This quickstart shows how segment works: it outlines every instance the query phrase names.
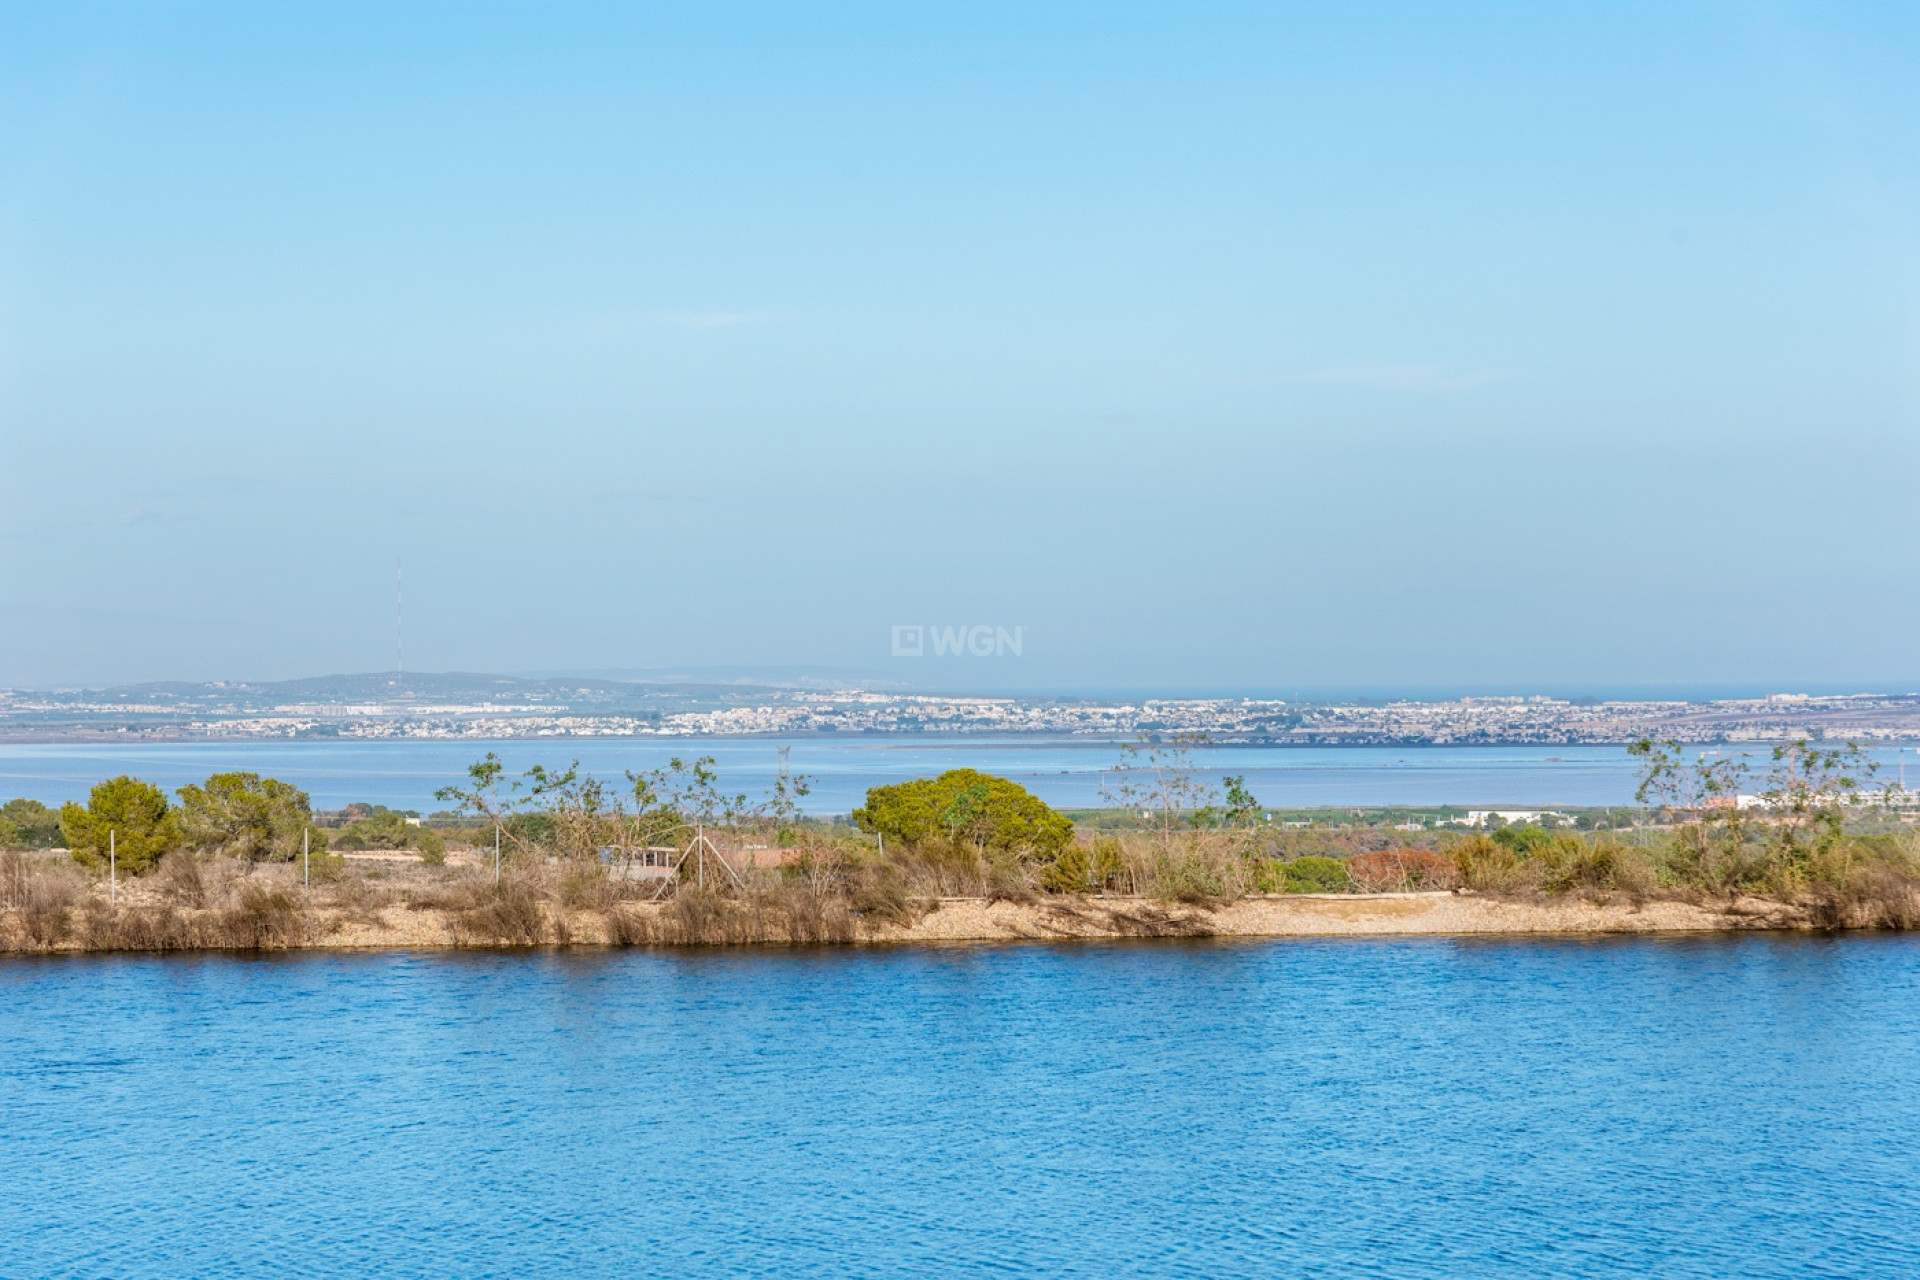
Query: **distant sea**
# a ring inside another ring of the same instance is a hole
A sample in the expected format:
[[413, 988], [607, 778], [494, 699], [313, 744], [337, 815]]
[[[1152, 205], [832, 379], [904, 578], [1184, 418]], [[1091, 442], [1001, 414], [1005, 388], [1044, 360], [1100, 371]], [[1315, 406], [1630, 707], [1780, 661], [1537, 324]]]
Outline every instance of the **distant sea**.
[[[581, 738], [501, 741], [231, 742], [152, 744], [0, 744], [0, 799], [20, 795], [51, 803], [84, 798], [93, 782], [125, 772], [172, 789], [222, 770], [249, 770], [289, 781], [308, 791], [317, 807], [333, 809], [358, 801], [429, 812], [444, 806], [433, 798], [435, 789], [462, 780], [467, 766], [492, 750], [516, 773], [535, 763], [561, 767], [578, 758], [583, 769], [618, 780], [623, 771], [658, 769], [672, 756], [716, 758], [723, 788], [755, 795], [771, 785], [779, 767], [777, 739]], [[1241, 774], [1260, 801], [1274, 807], [1405, 806], [1529, 807], [1623, 805], [1633, 802], [1635, 763], [1620, 746], [1360, 747], [1231, 746], [1198, 750], [1193, 757], [1210, 781]], [[1112, 743], [1000, 737], [862, 736], [843, 739], [805, 737], [790, 742], [790, 769], [813, 780], [805, 808], [817, 814], [845, 814], [862, 802], [867, 788], [966, 766], [1011, 777], [1050, 803], [1065, 807], [1097, 807], [1119, 757]], [[1883, 748], [1881, 779], [1899, 778], [1899, 751]], [[1757, 772], [1766, 766], [1765, 746], [1726, 749], [1747, 751]], [[1920, 786], [1920, 755], [1913, 782]]]

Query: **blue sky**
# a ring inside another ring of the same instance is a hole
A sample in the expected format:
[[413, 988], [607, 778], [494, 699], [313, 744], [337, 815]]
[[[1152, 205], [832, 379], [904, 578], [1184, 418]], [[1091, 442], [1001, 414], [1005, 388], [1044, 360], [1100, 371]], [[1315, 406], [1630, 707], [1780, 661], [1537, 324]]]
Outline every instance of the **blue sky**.
[[[937, 687], [1191, 689], [1920, 686], [1920, 506], [1920, 10], [1894, 5], [1026, 5], [6, 6], [0, 92], [0, 686], [291, 676], [392, 665], [394, 561], [406, 563], [408, 667], [427, 670], [845, 669]], [[940, 663], [890, 657], [892, 625], [1023, 626], [1021, 655]]]

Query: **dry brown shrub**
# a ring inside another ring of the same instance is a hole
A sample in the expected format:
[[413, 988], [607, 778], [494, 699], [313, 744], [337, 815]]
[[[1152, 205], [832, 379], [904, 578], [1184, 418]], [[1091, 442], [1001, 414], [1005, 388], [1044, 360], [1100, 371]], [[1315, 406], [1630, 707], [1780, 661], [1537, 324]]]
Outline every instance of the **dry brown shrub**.
[[458, 942], [528, 946], [539, 945], [548, 940], [549, 924], [540, 896], [531, 883], [516, 876], [502, 880], [497, 886], [481, 886], [474, 906], [451, 913], [450, 924]]
[[1360, 854], [1347, 860], [1348, 872], [1358, 886], [1366, 892], [1400, 892], [1424, 889], [1450, 889], [1459, 883], [1459, 873], [1452, 859], [1430, 849], [1405, 847]]
[[404, 905], [411, 910], [436, 910], [454, 913], [470, 911], [483, 906], [494, 893], [492, 881], [475, 878], [461, 878], [427, 886], [409, 893], [405, 896]]
[[171, 903], [192, 908], [205, 907], [208, 897], [208, 877], [203, 873], [201, 861], [192, 851], [176, 850], [165, 855], [151, 881], [155, 890]]
[[1589, 895], [1621, 890], [1636, 900], [1644, 898], [1657, 886], [1650, 862], [1641, 853], [1615, 841], [1600, 839], [1584, 841], [1568, 836], [1557, 836], [1553, 844], [1537, 856], [1539, 885], [1549, 893], [1579, 892]]
[[1809, 914], [1816, 927], [1832, 929], [1912, 929], [1920, 926], [1920, 886], [1897, 869], [1884, 865], [1868, 865], [1857, 869], [1842, 882], [1818, 886], [1808, 904]]
[[612, 945], [626, 947], [647, 945], [655, 941], [656, 932], [651, 916], [641, 911], [627, 906], [617, 906], [605, 912], [605, 919], [608, 942]]
[[1249, 870], [1239, 858], [1223, 855], [1217, 850], [1196, 844], [1170, 851], [1157, 851], [1133, 860], [1133, 880], [1142, 887], [1143, 895], [1165, 902], [1175, 902], [1210, 909], [1239, 898], [1253, 887]]
[[270, 949], [291, 946], [304, 941], [308, 933], [308, 923], [302, 906], [293, 893], [254, 881], [241, 883], [234, 902], [208, 922], [207, 945], [238, 949]]
[[846, 900], [836, 894], [817, 892], [801, 882], [754, 886], [743, 895], [694, 886], [682, 886], [656, 911], [621, 905], [604, 911], [607, 939], [614, 945], [742, 945], [762, 943], [833, 943], [854, 941], [858, 930]]
[[51, 864], [29, 859], [16, 852], [0, 854], [0, 894], [16, 916], [24, 945], [34, 949], [52, 948], [67, 940], [73, 930], [75, 909], [85, 895], [85, 883], [78, 871], [69, 865]]
[[856, 877], [848, 897], [848, 905], [853, 914], [891, 923], [907, 923], [914, 917], [914, 907], [898, 867], [889, 862], [862, 868]]
[[989, 901], [1003, 901], [1029, 906], [1039, 900], [1033, 870], [1014, 858], [995, 858], [987, 867], [983, 895]]
[[202, 945], [202, 936], [193, 919], [167, 901], [129, 906], [116, 910], [99, 903], [97, 898], [90, 906], [85, 927], [85, 946], [92, 950], [141, 951], [167, 951], [191, 949]]
[[681, 887], [659, 914], [660, 940], [685, 944], [737, 945], [760, 940], [753, 913], [714, 890], [694, 887]]
[[16, 909], [24, 899], [28, 875], [27, 859], [17, 850], [0, 851], [0, 909]]
[[935, 837], [911, 846], [888, 849], [888, 861], [897, 868], [905, 893], [921, 896], [975, 896], [985, 892], [993, 873], [977, 847], [966, 842]]
[[372, 882], [360, 875], [347, 875], [335, 884], [326, 898], [327, 905], [340, 912], [345, 920], [356, 924], [372, 926], [382, 923], [381, 910], [394, 901], [395, 895], [391, 890]]
[[853, 942], [857, 931], [844, 898], [816, 893], [797, 883], [772, 889], [759, 896], [762, 910], [777, 921], [784, 933], [786, 941], [794, 943]]
[[1511, 849], [1480, 833], [1475, 833], [1455, 845], [1451, 853], [1460, 885], [1473, 890], [1499, 892], [1515, 890], [1521, 886], [1520, 861]]
[[638, 888], [637, 883], [615, 878], [596, 862], [575, 866], [560, 878], [557, 892], [560, 902], [570, 908], [604, 911], [618, 903], [634, 896]]
[[260, 868], [258, 864], [231, 858], [201, 857], [197, 869], [204, 886], [205, 899], [209, 905], [223, 902], [238, 890], [238, 886], [251, 881]]

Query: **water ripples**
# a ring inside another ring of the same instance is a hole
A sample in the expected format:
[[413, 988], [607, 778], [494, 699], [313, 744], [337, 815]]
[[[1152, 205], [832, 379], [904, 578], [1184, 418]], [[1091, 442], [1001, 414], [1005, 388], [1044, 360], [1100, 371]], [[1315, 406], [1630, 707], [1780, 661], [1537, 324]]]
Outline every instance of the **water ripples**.
[[0, 1227], [6, 1275], [818, 1275], [983, 1272], [1017, 1275], [1898, 1274], [1920, 1272], [1920, 1174], [1910, 1154], [1920, 1136], [1920, 944], [1903, 937], [1586, 940], [1425, 939], [675, 952], [57, 958], [0, 962]]

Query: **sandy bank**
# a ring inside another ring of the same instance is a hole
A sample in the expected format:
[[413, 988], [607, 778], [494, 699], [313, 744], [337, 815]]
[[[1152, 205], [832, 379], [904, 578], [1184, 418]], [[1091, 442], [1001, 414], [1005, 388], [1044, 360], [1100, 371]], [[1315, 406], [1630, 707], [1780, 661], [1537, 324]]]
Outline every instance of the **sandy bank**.
[[1516, 901], [1446, 893], [1425, 894], [1262, 897], [1211, 907], [1175, 905], [1135, 898], [1045, 899], [1030, 903], [968, 899], [943, 900], [907, 923], [843, 917], [839, 928], [802, 934], [783, 927], [732, 928], [722, 923], [692, 933], [670, 905], [626, 902], [611, 910], [559, 910], [545, 903], [514, 936], [477, 925], [473, 913], [397, 904], [342, 911], [318, 905], [284, 922], [278, 933], [252, 935], [252, 942], [196, 927], [197, 912], [172, 913], [168, 933], [102, 932], [98, 924], [34, 946], [15, 920], [0, 918], [0, 951], [287, 949], [426, 949], [517, 945], [603, 945], [714, 942], [783, 945], [792, 939], [885, 944], [1163, 937], [1304, 937], [1416, 935], [1639, 934], [1809, 927], [1805, 912], [1759, 899], [1709, 907], [1677, 902]]
[[1803, 927], [1801, 914], [1773, 903], [1741, 902], [1730, 908], [1711, 908], [1673, 901], [1605, 904], [1575, 900], [1524, 902], [1448, 893], [1251, 897], [1209, 910], [1134, 899], [1048, 900], [1034, 905], [969, 900], [948, 901], [915, 924], [874, 930], [877, 941], [941, 941], [1092, 937], [1163, 936], [1258, 937], [1433, 934], [1638, 933]]

